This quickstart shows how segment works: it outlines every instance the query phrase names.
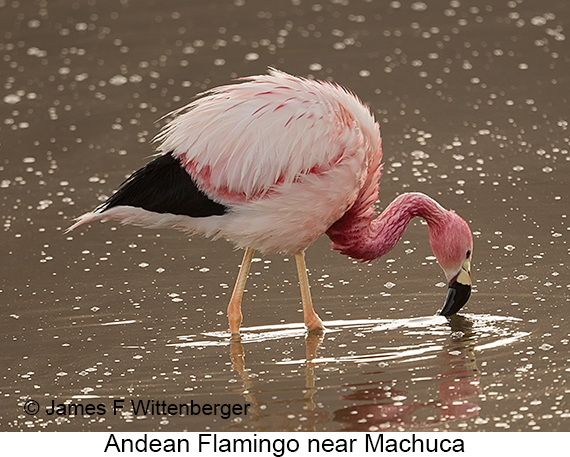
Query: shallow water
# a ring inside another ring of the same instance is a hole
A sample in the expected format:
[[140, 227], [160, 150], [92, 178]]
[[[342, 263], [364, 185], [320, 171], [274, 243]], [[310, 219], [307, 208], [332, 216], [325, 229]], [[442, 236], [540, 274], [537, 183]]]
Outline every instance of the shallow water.
[[[556, 1], [386, 2], [352, 1], [301, 2], [221, 1], [214, 3], [140, 1], [102, 2], [17, 2], [0, 0], [0, 199], [2, 223], [0, 297], [0, 430], [228, 431], [343, 430], [568, 431], [570, 427], [569, 344], [568, 213], [569, 137], [568, 128], [569, 59], [567, 39], [570, 11], [565, 2]], [[473, 295], [461, 315], [448, 319], [435, 315], [445, 297], [444, 279], [431, 253], [424, 224], [415, 221], [394, 251], [370, 265], [356, 263], [330, 250], [327, 238], [322, 238], [306, 252], [314, 300], [328, 330], [322, 336], [304, 333], [294, 260], [276, 256], [255, 259], [244, 300], [244, 326], [241, 341], [230, 341], [225, 312], [241, 256], [228, 242], [98, 223], [64, 235], [71, 219], [95, 207], [154, 152], [149, 142], [162, 124], [154, 122], [201, 91], [240, 76], [263, 73], [268, 65], [307, 77], [330, 78], [350, 88], [369, 104], [382, 126], [385, 168], [380, 195], [382, 208], [400, 192], [421, 190], [462, 215], [474, 230]], [[250, 404], [247, 416], [135, 414], [129, 407], [112, 414], [111, 405], [117, 399], [181, 403]], [[47, 414], [51, 403], [104, 404], [105, 414]], [[23, 406], [30, 400], [38, 401], [39, 414], [26, 414]]]

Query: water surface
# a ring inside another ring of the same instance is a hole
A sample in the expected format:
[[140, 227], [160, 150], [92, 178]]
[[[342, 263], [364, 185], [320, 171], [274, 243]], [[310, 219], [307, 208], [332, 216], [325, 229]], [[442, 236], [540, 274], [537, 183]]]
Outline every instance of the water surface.
[[[0, 299], [0, 430], [228, 431], [348, 430], [569, 431], [569, 369], [568, 183], [570, 168], [568, 121], [568, 5], [561, 1], [445, 2], [295, 1], [138, 2], [0, 2], [0, 154], [1, 256]], [[473, 296], [461, 314], [449, 320], [436, 315], [446, 297], [443, 277], [430, 250], [424, 223], [413, 222], [394, 251], [370, 265], [356, 263], [330, 250], [324, 237], [306, 252], [314, 302], [328, 329], [323, 335], [305, 335], [294, 261], [280, 256], [256, 257], [244, 300], [244, 326], [241, 341], [230, 341], [225, 310], [242, 255], [224, 240], [213, 242], [176, 233], [97, 223], [65, 235], [72, 219], [99, 204], [154, 152], [150, 141], [163, 123], [156, 119], [189, 101], [197, 93], [240, 76], [263, 73], [269, 65], [305, 77], [331, 79], [350, 88], [370, 106], [382, 127], [385, 166], [379, 206], [384, 208], [397, 194], [412, 190], [426, 193], [463, 216], [474, 230]], [[111, 415], [110, 407], [116, 399], [189, 403], [250, 404], [249, 414], [232, 416], [144, 414], [126, 409]], [[48, 415], [46, 409], [51, 403], [106, 404], [107, 414]], [[25, 414], [24, 405], [34, 399], [41, 406], [39, 414]]]

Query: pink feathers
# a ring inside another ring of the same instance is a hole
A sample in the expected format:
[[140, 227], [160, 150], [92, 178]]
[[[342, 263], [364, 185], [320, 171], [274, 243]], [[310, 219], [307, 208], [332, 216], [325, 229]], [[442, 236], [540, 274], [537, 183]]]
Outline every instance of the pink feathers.
[[359, 199], [348, 212], [329, 229], [327, 233], [333, 242], [333, 248], [344, 254], [363, 261], [369, 261], [382, 256], [394, 248], [401, 237], [412, 218], [419, 217], [425, 219], [428, 225], [431, 246], [440, 265], [450, 280], [459, 270], [468, 251], [472, 251], [472, 239], [470, 230], [466, 223], [452, 211], [445, 210], [436, 201], [421, 193], [406, 193], [397, 197], [376, 219], [372, 220], [374, 213], [368, 205], [360, 205]]
[[160, 150], [173, 152], [199, 176], [208, 174], [204, 184], [215, 199], [218, 188], [222, 204], [226, 195], [243, 195], [247, 200], [275, 190], [277, 184], [287, 185], [300, 180], [303, 175], [332, 166], [345, 154], [352, 154], [360, 148], [363, 162], [370, 156], [378, 154], [380, 137], [378, 127], [370, 113], [355, 97], [339, 87], [329, 83], [296, 78], [271, 69], [270, 74], [245, 79], [239, 84], [217, 88], [183, 108], [180, 113], [157, 137]]
[[161, 155], [131, 176], [113, 196], [99, 208], [79, 218], [72, 228], [97, 219], [112, 220], [154, 228], [174, 228], [215, 238], [222, 237], [247, 250], [228, 312], [232, 334], [239, 330], [241, 297], [253, 251], [295, 254], [301, 282], [305, 321], [309, 328], [322, 329], [322, 323], [312, 308], [302, 252], [326, 232], [331, 239], [335, 250], [360, 260], [369, 261], [385, 254], [395, 246], [412, 217], [423, 217], [428, 224], [432, 248], [450, 283], [450, 291], [442, 313], [448, 315], [457, 312], [469, 297], [471, 289], [470, 262], [473, 241], [467, 224], [458, 216], [421, 193], [400, 194], [377, 218], [374, 206], [378, 194], [382, 155], [380, 129], [369, 110], [352, 94], [335, 84], [296, 77], [271, 69], [269, 74], [242, 79], [239, 83], [213, 89], [174, 113], [175, 117], [156, 138]]

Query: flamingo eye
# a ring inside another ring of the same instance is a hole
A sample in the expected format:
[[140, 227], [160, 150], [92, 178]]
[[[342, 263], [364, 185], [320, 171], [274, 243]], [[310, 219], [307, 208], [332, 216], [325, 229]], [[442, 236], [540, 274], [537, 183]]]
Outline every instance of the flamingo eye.
[[468, 259], [470, 257], [471, 253], [471, 252], [469, 249], [466, 254], [466, 259]]

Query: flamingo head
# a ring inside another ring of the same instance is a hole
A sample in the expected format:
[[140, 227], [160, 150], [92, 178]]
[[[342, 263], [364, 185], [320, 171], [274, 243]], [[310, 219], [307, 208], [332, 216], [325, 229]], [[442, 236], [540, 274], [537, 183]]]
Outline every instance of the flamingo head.
[[445, 303], [440, 313], [444, 316], [449, 316], [458, 312], [466, 303], [470, 297], [472, 284], [471, 277], [471, 261], [473, 253], [473, 243], [471, 231], [467, 223], [453, 211], [447, 211], [447, 216], [444, 221], [430, 228], [430, 242], [433, 252], [447, 279], [448, 287], [448, 292]]

